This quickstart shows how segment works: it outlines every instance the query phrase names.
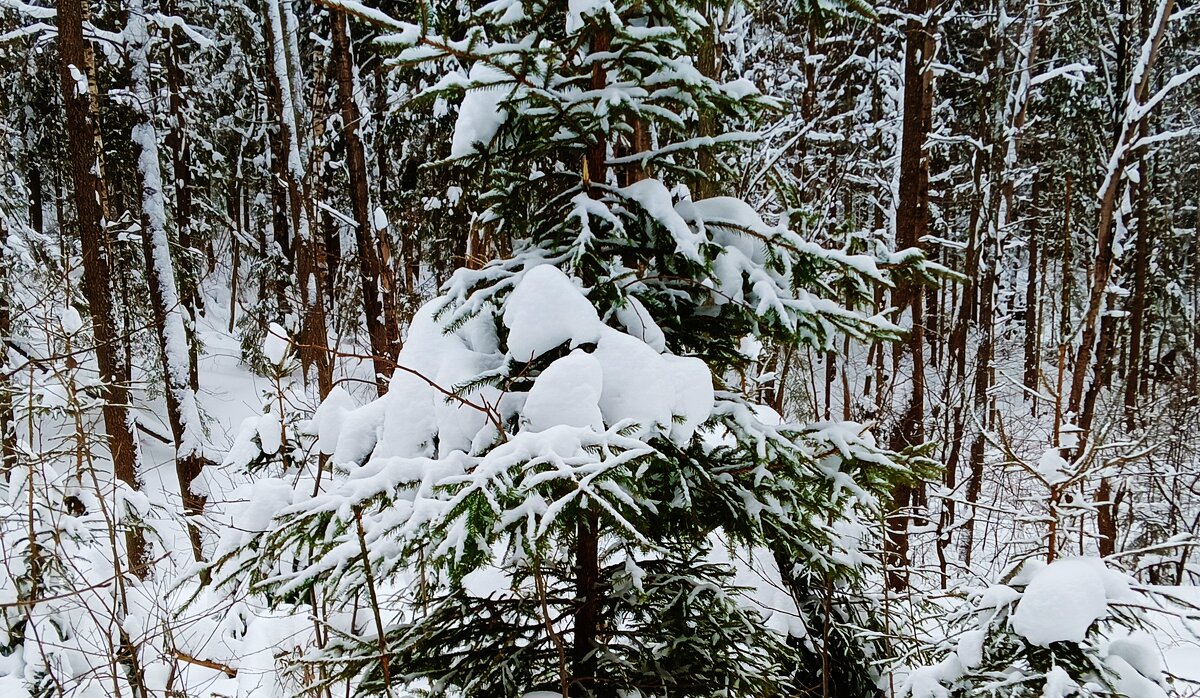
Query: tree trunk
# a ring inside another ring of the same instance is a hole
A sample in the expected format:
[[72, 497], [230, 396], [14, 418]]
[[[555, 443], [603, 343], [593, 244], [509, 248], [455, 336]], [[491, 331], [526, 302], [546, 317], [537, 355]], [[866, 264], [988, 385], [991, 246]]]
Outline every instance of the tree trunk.
[[150, 298], [158, 330], [157, 336], [164, 377], [166, 406], [176, 451], [176, 469], [193, 557], [198, 563], [204, 559], [200, 531], [192, 519], [203, 514], [205, 497], [193, 491], [192, 483], [200, 474], [204, 464], [202, 445], [203, 432], [192, 377], [196, 375], [194, 356], [191, 350], [184, 307], [176, 280], [175, 266], [171, 254], [158, 144], [151, 108], [153, 97], [150, 81], [149, 39], [142, 0], [130, 0], [126, 32], [130, 45], [131, 76], [137, 122], [133, 128], [132, 139], [139, 149], [137, 172], [141, 193], [142, 242], [145, 256]]
[[590, 696], [596, 685], [597, 664], [595, 652], [599, 625], [599, 520], [596, 512], [589, 510], [582, 514], [577, 527], [576, 556], [576, 603], [571, 664], [571, 696]]
[[[1118, 125], [1118, 132], [1109, 161], [1109, 168], [1099, 192], [1099, 206], [1097, 218], [1097, 241], [1096, 260], [1079, 349], [1074, 362], [1069, 407], [1070, 411], [1078, 415], [1081, 408], [1085, 382], [1098, 339], [1099, 319], [1113, 270], [1114, 257], [1112, 246], [1117, 208], [1121, 204], [1124, 181], [1123, 172], [1131, 154], [1131, 148], [1140, 130], [1140, 123], [1132, 123], [1126, 120]], [[1141, 104], [1145, 96], [1161, 42], [1165, 34], [1175, 0], [1162, 0], [1144, 60], [1130, 80], [1122, 114], [1127, 114], [1135, 104]], [[1095, 375], [1092, 380], [1099, 380], [1101, 376]]]
[[1148, 207], [1147, 200], [1149, 193], [1147, 185], [1144, 158], [1140, 158], [1141, 184], [1137, 187], [1136, 206], [1138, 223], [1134, 254], [1135, 258], [1134, 285], [1130, 315], [1128, 359], [1125, 388], [1124, 404], [1127, 427], [1131, 432], [1136, 428], [1138, 400], [1141, 391], [1143, 356], [1146, 352], [1143, 345], [1144, 325], [1150, 259], [1153, 245], [1151, 225], [1148, 219]]
[[[62, 0], [57, 4], [61, 86], [66, 116], [66, 126], [73, 184], [73, 196], [82, 246], [83, 288], [88, 304], [101, 383], [102, 414], [115, 476], [132, 490], [140, 490], [139, 469], [140, 456], [133, 417], [129, 412], [128, 367], [122, 363], [110, 280], [115, 278], [110, 261], [98, 121], [98, 92], [92, 50], [82, 34], [87, 11], [82, 0]], [[146, 546], [141, 529], [131, 528], [126, 533], [129, 570], [139, 578], [147, 574]]]
[[385, 393], [394, 368], [395, 348], [392, 344], [388, 327], [398, 325], [393, 294], [384, 293], [376, 233], [369, 201], [369, 185], [364, 146], [359, 134], [360, 117], [354, 95], [353, 65], [347, 20], [343, 12], [331, 11], [333, 54], [338, 85], [338, 104], [342, 119], [351, 194], [352, 212], [356, 223], [355, 234], [358, 248], [359, 274], [367, 329], [371, 344], [378, 394]]
[[303, 163], [304, 148], [300, 142], [300, 120], [302, 108], [297, 102], [298, 89], [296, 85], [299, 68], [295, 47], [294, 19], [287, 4], [276, 0], [267, 2], [267, 29], [272, 47], [273, 68], [271, 72], [279, 99], [280, 134], [286, 159], [284, 172], [291, 226], [295, 234], [296, 270], [296, 289], [299, 295], [299, 354], [305, 377], [314, 368], [318, 384], [319, 397], [324, 398], [332, 388], [332, 364], [329, 356], [325, 308], [326, 289], [322, 238], [311, 230], [310, 198]]
[[[932, 94], [932, 73], [928, 70], [934, 46], [932, 20], [921, 18], [932, 10], [936, 0], [910, 0], [906, 34], [906, 47], [899, 200], [896, 215], [896, 248], [918, 247], [928, 228], [929, 214], [929, 168], [924, 148], [931, 126]], [[899, 283], [893, 293], [893, 306], [910, 311], [912, 328], [903, 346], [898, 348], [895, 364], [904, 352], [911, 358], [912, 380], [907, 406], [890, 439], [890, 447], [896, 450], [923, 443], [925, 438], [924, 423], [925, 415], [923, 297], [919, 284]], [[898, 590], [907, 586], [909, 508], [918, 494], [913, 486], [901, 485], [895, 489], [890, 509], [898, 513], [889, 522], [885, 553], [888, 557], [888, 586]]]
[[[17, 449], [15, 416], [13, 409], [13, 392], [10, 369], [6, 367], [0, 370], [0, 480], [8, 482], [12, 469], [15, 465]], [[5, 340], [12, 336], [12, 311], [10, 305], [13, 296], [8, 273], [10, 263], [6, 258], [6, 245], [0, 241], [0, 357], [6, 356], [8, 351]], [[8, 234], [5, 220], [0, 216], [0, 240], [7, 240]]]
[[[189, 378], [191, 390], [198, 391], [198, 345], [193, 336], [196, 319], [203, 310], [199, 287], [200, 274], [197, 270], [193, 218], [191, 154], [182, 90], [186, 83], [184, 72], [178, 63], [184, 44], [173, 26], [168, 30], [169, 40], [165, 60], [169, 92], [168, 105], [170, 117], [166, 141], [171, 157], [176, 208], [175, 213], [179, 246], [183, 261], [178, 287], [187, 315], [188, 350], [190, 355], [191, 372]], [[164, 11], [172, 15], [176, 14], [175, 0], [169, 0], [163, 4]]]
[[267, 38], [265, 47], [267, 66], [265, 83], [270, 114], [276, 121], [274, 137], [268, 137], [267, 155], [269, 159], [271, 215], [271, 236], [262, 235], [264, 257], [270, 261], [264, 271], [262, 295], [268, 297], [274, 296], [277, 318], [281, 320], [289, 314], [291, 309], [287, 294], [287, 279], [291, 277], [294, 262], [291, 226], [288, 219], [287, 158], [284, 130], [282, 125], [283, 101], [276, 73], [276, 42], [271, 39], [269, 22], [264, 28]]
[[1039, 207], [1042, 191], [1044, 187], [1040, 173], [1034, 176], [1028, 245], [1028, 260], [1025, 303], [1024, 370], [1024, 385], [1032, 391], [1037, 391], [1039, 386], [1041, 359], [1041, 325], [1039, 291], [1041, 211]]

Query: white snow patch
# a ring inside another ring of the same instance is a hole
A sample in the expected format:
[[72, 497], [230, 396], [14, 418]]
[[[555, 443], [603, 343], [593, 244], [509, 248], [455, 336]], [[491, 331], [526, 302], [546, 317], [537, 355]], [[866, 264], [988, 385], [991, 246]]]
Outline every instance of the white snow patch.
[[1068, 465], [1067, 461], [1062, 457], [1058, 449], [1050, 448], [1045, 450], [1038, 463], [1037, 471], [1049, 484], [1053, 485], [1063, 481], [1068, 477], [1067, 471]]
[[584, 27], [584, 19], [597, 13], [597, 11], [603, 8], [608, 4], [607, 0], [569, 0], [566, 23], [566, 33], [569, 35], [578, 31]]
[[594, 355], [603, 369], [603, 390], [599, 404], [606, 421], [610, 426], [626, 419], [634, 420], [644, 429], [660, 426], [669, 428], [675, 399], [675, 389], [658, 353], [644, 342], [619, 331], [605, 327]]
[[569, 340], [572, 347], [596, 341], [602, 326], [595, 308], [583, 295], [577, 286], [563, 272], [553, 265], [540, 265], [526, 271], [507, 301], [502, 321], [509, 331], [508, 354], [519, 361], [528, 361]]
[[376, 231], [381, 231], [386, 230], [389, 226], [389, 221], [383, 208], [378, 206], [373, 210], [372, 221], [372, 225]]
[[666, 351], [665, 335], [642, 303], [633, 296], [629, 296], [625, 305], [616, 309], [615, 314], [617, 319], [630, 335], [640, 339], [660, 353]]
[[555, 361], [538, 376], [525, 402], [523, 415], [530, 430], [539, 431], [558, 425], [581, 427], [591, 427], [599, 431], [603, 431], [603, 418], [599, 405], [603, 382], [603, 373], [600, 361], [579, 349], [566, 356]]
[[272, 364], [276, 366], [281, 366], [286, 358], [291, 346], [286, 330], [277, 323], [272, 322], [263, 340], [262, 351], [265, 358]]
[[1100, 560], [1095, 558], [1066, 558], [1055, 561], [1036, 572], [1026, 588], [1012, 617], [1012, 629], [1035, 645], [1046, 647], [1057, 641], [1083, 642], [1089, 628], [1108, 613], [1108, 600], [1129, 592], [1119, 575], [1108, 570]]
[[504, 88], [513, 81], [502, 72], [484, 62], [477, 62], [470, 69], [468, 79], [476, 85], [468, 90], [460, 107], [453, 134], [450, 154], [450, 158], [459, 158], [472, 154], [477, 143], [487, 147], [507, 118], [506, 112], [500, 104], [511, 91]]
[[63, 332], [67, 335], [73, 335], [79, 332], [83, 326], [83, 320], [78, 310], [73, 306], [66, 306], [59, 309], [59, 322]]

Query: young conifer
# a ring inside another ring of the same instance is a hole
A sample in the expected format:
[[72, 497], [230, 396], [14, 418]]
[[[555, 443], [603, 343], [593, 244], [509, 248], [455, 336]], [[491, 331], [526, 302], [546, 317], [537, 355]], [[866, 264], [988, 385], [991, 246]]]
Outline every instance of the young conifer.
[[[466, 37], [453, 38], [370, 14], [397, 31], [380, 42], [399, 50], [399, 59], [450, 69], [431, 94], [462, 96], [450, 154], [478, 193], [468, 263], [413, 319], [387, 395], [355, 410], [337, 388], [309, 427], [338, 473], [318, 495], [281, 499], [271, 525], [222, 542], [220, 578], [292, 604], [315, 586], [323, 599], [368, 600], [371, 612], [345, 613], [358, 621], [335, 632], [316, 661], [330, 677], [350, 678], [364, 692], [381, 693], [414, 680], [467, 695], [522, 696], [538, 690], [573, 696], [760, 696], [784, 694], [820, 645], [820, 605], [796, 600], [784, 581], [821, 579], [840, 591], [853, 578], [878, 500], [923, 457], [880, 450], [862, 424], [795, 422], [771, 409], [747, 374], [762, 344], [831, 349], [836, 338], [893, 339], [899, 328], [833, 299], [866, 300], [894, 266], [924, 276], [933, 268], [911, 253], [883, 259], [822, 249], [733, 196], [694, 197], [688, 185], [733, 193], [721, 157], [749, 142], [776, 103], [744, 79], [726, 82], [705, 74], [691, 57], [715, 29], [708, 4], [669, 2], [533, 2], [493, 2], [474, 11]], [[700, 136], [702, 119], [715, 114], [745, 129]]]

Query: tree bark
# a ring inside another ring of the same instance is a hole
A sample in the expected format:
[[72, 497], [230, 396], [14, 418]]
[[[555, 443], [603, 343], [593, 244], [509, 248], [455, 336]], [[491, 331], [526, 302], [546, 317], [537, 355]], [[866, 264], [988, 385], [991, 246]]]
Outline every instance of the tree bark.
[[278, 97], [280, 134], [286, 159], [283, 169], [287, 193], [291, 227], [295, 234], [296, 270], [296, 289], [299, 295], [300, 341], [299, 353], [304, 375], [315, 369], [320, 398], [324, 398], [332, 388], [332, 365], [329, 353], [325, 311], [326, 287], [323, 239], [311, 230], [311, 198], [303, 164], [303, 156], [306, 150], [300, 143], [300, 126], [302, 107], [297, 101], [299, 91], [296, 85], [300, 67], [296, 58], [294, 26], [295, 22], [288, 5], [277, 0], [268, 0], [267, 5], [267, 29], [272, 47], [272, 75]]
[[[168, 105], [170, 117], [166, 141], [171, 157], [176, 208], [175, 212], [179, 246], [183, 259], [181, 281], [178, 286], [187, 314], [188, 349], [192, 368], [189, 379], [193, 391], [199, 390], [197, 344], [193, 335], [198, 314], [203, 310], [199, 287], [199, 274], [196, 268], [193, 216], [191, 154], [183, 97], [183, 87], [186, 83], [184, 73], [179, 64], [179, 57], [183, 49], [183, 43], [174, 27], [169, 27], [165, 63], [169, 90]], [[172, 15], [177, 12], [175, 0], [167, 0], [163, 10]]]
[[[87, 12], [82, 0], [62, 0], [57, 4], [61, 86], [65, 111], [74, 201], [82, 247], [83, 288], [88, 304], [101, 383], [102, 414], [115, 476], [133, 491], [140, 489], [139, 452], [134, 421], [129, 409], [128, 366], [122, 363], [110, 280], [115, 278], [111, 262], [105, 211], [105, 197], [98, 122], [98, 94], [93, 52], [82, 34]], [[129, 571], [140, 578], [147, 574], [146, 546], [142, 532], [135, 527], [126, 531]]]
[[137, 122], [133, 129], [133, 140], [139, 149], [137, 172], [141, 193], [141, 211], [143, 252], [145, 256], [150, 298], [158, 331], [157, 337], [164, 378], [167, 412], [176, 451], [176, 470], [185, 515], [189, 518], [187, 529], [194, 559], [198, 562], [204, 560], [200, 531], [193, 519], [203, 514], [206, 498], [196, 493], [192, 485], [203, 469], [202, 431], [193, 379], [197, 374], [183, 301], [180, 295], [167, 227], [166, 207], [157, 137], [152, 114], [153, 93], [150, 83], [149, 39], [142, 0], [130, 0], [126, 34], [130, 43], [131, 76]]
[[1041, 326], [1039, 288], [1041, 219], [1040, 202], [1042, 191], [1044, 187], [1040, 173], [1035, 176], [1033, 185], [1028, 247], [1027, 285], [1025, 298], [1024, 385], [1032, 391], [1038, 391], [1040, 373]]
[[347, 162], [351, 191], [352, 212], [356, 223], [355, 234], [358, 252], [360, 282], [367, 329], [371, 344], [378, 394], [385, 394], [394, 367], [395, 351], [388, 327], [398, 325], [393, 294], [384, 292], [376, 232], [370, 206], [368, 175], [364, 147], [359, 132], [360, 117], [354, 94], [353, 64], [346, 15], [338, 11], [331, 11], [333, 54], [338, 85], [338, 104], [342, 119]]
[[597, 664], [595, 654], [599, 623], [599, 519], [597, 513], [589, 509], [583, 513], [577, 527], [576, 556], [576, 608], [574, 616], [574, 625], [571, 674], [571, 696], [590, 696], [596, 685]]
[[[1088, 299], [1079, 349], [1074, 362], [1069, 407], [1070, 411], [1079, 416], [1086, 380], [1098, 339], [1100, 315], [1113, 270], [1114, 258], [1112, 247], [1117, 207], [1120, 203], [1124, 179], [1123, 174], [1141, 124], [1126, 121], [1119, 124], [1117, 137], [1110, 157], [1109, 168], [1099, 193], [1099, 206], [1097, 218], [1097, 240], [1096, 263]], [[1131, 77], [1124, 106], [1127, 114], [1130, 108], [1144, 100], [1162, 40], [1165, 35], [1174, 0], [1162, 0], [1155, 26], [1152, 30], [1145, 62], [1138, 66], [1140, 73]], [[1094, 375], [1092, 380], [1100, 380], [1100, 375]]]
[[[934, 47], [932, 20], [924, 16], [935, 8], [936, 0], [910, 0], [906, 34], [906, 47], [899, 200], [896, 215], [896, 245], [899, 250], [918, 246], [928, 230], [929, 212], [929, 168], [924, 149], [931, 126], [932, 100], [932, 73], [928, 70]], [[903, 353], [911, 357], [912, 373], [911, 388], [906, 408], [891, 435], [890, 446], [896, 450], [923, 443], [925, 438], [924, 421], [925, 416], [923, 294], [918, 284], [906, 282], [898, 284], [893, 294], [893, 305], [900, 310], [908, 309], [911, 316], [911, 330], [904, 344], [898, 347], [894, 362], [898, 368]], [[909, 509], [918, 493], [911, 485], [896, 486], [890, 508], [897, 513], [889, 521], [885, 553], [888, 557], [888, 585], [897, 590], [907, 587]]]
[[1152, 231], [1148, 216], [1145, 159], [1140, 157], [1141, 183], [1137, 188], [1136, 205], [1138, 223], [1134, 253], [1135, 257], [1134, 286], [1130, 316], [1128, 356], [1124, 401], [1125, 414], [1128, 430], [1133, 431], [1137, 424], [1138, 399], [1141, 394], [1142, 370], [1145, 351], [1143, 344], [1145, 331], [1144, 326], [1150, 259], [1152, 251]]
[[271, 117], [275, 119], [275, 133], [268, 140], [267, 156], [269, 160], [271, 216], [271, 236], [261, 233], [264, 257], [272, 262], [264, 269], [262, 296], [273, 297], [276, 305], [277, 320], [285, 317], [291, 312], [286, 280], [291, 277], [294, 264], [291, 224], [288, 217], [287, 158], [284, 130], [282, 124], [283, 100], [275, 70], [276, 62], [276, 43], [271, 37], [269, 24], [263, 28], [266, 35], [265, 47], [267, 66], [265, 82], [267, 102]]
[[[13, 388], [11, 383], [9, 369], [0, 369], [0, 480], [8, 482], [12, 469], [15, 465], [17, 452], [15, 415], [13, 409]], [[10, 263], [6, 258], [6, 245], [0, 241], [0, 357], [6, 357], [8, 350], [5, 339], [12, 336], [12, 313], [10, 305], [13, 294], [8, 272]], [[8, 232], [4, 219], [0, 217], [0, 240], [7, 240]]]

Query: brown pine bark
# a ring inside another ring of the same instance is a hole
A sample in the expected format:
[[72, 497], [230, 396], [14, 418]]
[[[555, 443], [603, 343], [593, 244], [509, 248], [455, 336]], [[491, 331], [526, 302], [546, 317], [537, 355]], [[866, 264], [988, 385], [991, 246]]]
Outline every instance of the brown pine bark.
[[1136, 206], [1138, 223], [1134, 254], [1135, 260], [1133, 296], [1131, 300], [1128, 355], [1124, 400], [1125, 415], [1128, 429], [1133, 432], [1137, 424], [1138, 399], [1142, 392], [1142, 370], [1146, 357], [1144, 345], [1146, 299], [1149, 273], [1149, 264], [1153, 243], [1151, 226], [1148, 214], [1145, 161], [1141, 158], [1141, 184], [1137, 187]]
[[290, 278], [293, 267], [292, 233], [288, 215], [288, 192], [286, 182], [287, 153], [283, 133], [283, 127], [278, 121], [283, 110], [282, 96], [273, 69], [275, 58], [275, 41], [268, 40], [265, 47], [267, 63], [265, 84], [268, 107], [271, 115], [276, 119], [275, 132], [268, 139], [267, 153], [270, 171], [271, 235], [262, 234], [263, 256], [272, 261], [263, 278], [263, 296], [274, 296], [279, 319], [285, 316], [291, 311], [284, 280]]
[[[901, 249], [919, 246], [928, 229], [929, 213], [929, 165], [924, 149], [931, 126], [932, 102], [932, 74], [928, 69], [933, 57], [934, 39], [932, 21], [922, 17], [936, 8], [936, 0], [910, 0], [906, 29], [904, 100], [900, 162], [900, 186], [896, 220], [896, 247]], [[925, 439], [925, 406], [923, 293], [916, 283], [899, 283], [893, 293], [893, 305], [902, 311], [906, 309], [910, 312], [912, 328], [905, 342], [897, 347], [892, 361], [898, 367], [903, 354], [911, 358], [911, 386], [906, 407], [890, 438], [890, 448], [897, 450], [923, 443]], [[897, 590], [907, 587], [909, 509], [919, 495], [917, 488], [902, 484], [895, 489], [890, 509], [895, 513], [889, 521], [885, 553], [888, 558], [888, 586]]]
[[296, 267], [296, 288], [299, 298], [298, 308], [300, 319], [298, 352], [305, 377], [314, 369], [316, 375], [319, 397], [324, 398], [333, 387], [332, 363], [328, 346], [326, 319], [327, 280], [324, 271], [324, 248], [322, 236], [312, 230], [312, 197], [302, 162], [306, 150], [301, 145], [300, 115], [302, 110], [296, 100], [302, 95], [295, 84], [301, 68], [294, 61], [295, 51], [291, 44], [298, 39], [288, 30], [294, 23], [287, 3], [268, 0], [266, 25], [273, 59], [269, 77], [275, 83], [282, 150], [286, 158], [282, 166], [291, 229], [294, 234]]
[[600, 530], [599, 517], [595, 511], [589, 510], [582, 514], [577, 527], [576, 554], [576, 609], [574, 615], [573, 640], [571, 660], [571, 696], [590, 696], [596, 685], [597, 663], [595, 654], [600, 623], [599, 612], [600, 601], [599, 576], [599, 542]]
[[1040, 373], [1041, 324], [1039, 290], [1041, 217], [1040, 202], [1044, 185], [1041, 173], [1035, 175], [1032, 192], [1032, 209], [1029, 229], [1028, 250], [1027, 284], [1025, 298], [1024, 374], [1024, 385], [1031, 390], [1036, 391], [1039, 385]]
[[[0, 369], [0, 480], [7, 482], [16, 461], [17, 446], [10, 374], [7, 369]], [[11, 309], [10, 304], [12, 295], [8, 272], [9, 263], [5, 258], [5, 245], [0, 242], [0, 338], [12, 337]], [[0, 239], [6, 239], [8, 233], [4, 219], [0, 217]], [[8, 351], [4, 341], [0, 339], [0, 356]]]
[[388, 328], [398, 326], [393, 294], [384, 292], [378, 246], [370, 208], [369, 187], [365, 150], [359, 132], [360, 115], [354, 96], [353, 64], [346, 15], [338, 11], [331, 11], [333, 57], [338, 85], [338, 107], [342, 118], [353, 216], [356, 224], [355, 235], [358, 251], [360, 283], [367, 328], [371, 344], [378, 394], [384, 394], [393, 371], [396, 348]]
[[[128, 368], [122, 361], [110, 280], [116, 278], [111, 263], [104, 205], [105, 200], [98, 123], [98, 94], [93, 52], [82, 34], [88, 11], [82, 0], [62, 0], [57, 4], [61, 87], [65, 111], [73, 195], [82, 250], [83, 290], [88, 303], [101, 382], [102, 414], [115, 476], [133, 490], [140, 489], [138, 446], [133, 418], [129, 411]], [[129, 571], [141, 578], [147, 574], [146, 546], [141, 530], [131, 529], [126, 532]]]
[[[574, 554], [576, 578], [575, 582], [576, 606], [573, 616], [573, 642], [571, 656], [571, 696], [591, 696], [596, 689], [596, 671], [597, 665], [595, 653], [600, 625], [599, 610], [600, 601], [599, 576], [600, 561], [599, 557], [600, 521], [596, 511], [589, 509], [582, 513], [577, 528]], [[607, 144], [603, 137], [598, 137], [596, 142], [587, 151], [584, 162], [583, 182], [590, 196], [598, 199], [602, 193], [592, 186], [592, 182], [605, 182]], [[597, 61], [593, 66], [591, 85], [593, 90], [602, 91], [607, 85], [607, 76], [603, 61]], [[611, 38], [606, 31], [598, 31], [593, 35], [590, 48], [594, 54], [609, 50]]]
[[[184, 42], [174, 26], [167, 29], [169, 36], [165, 58], [168, 90], [169, 127], [165, 139], [171, 158], [178, 246], [182, 253], [183, 263], [179, 287], [181, 299], [188, 315], [189, 351], [192, 370], [189, 378], [192, 391], [199, 390], [197, 343], [193, 338], [194, 324], [203, 306], [200, 296], [196, 266], [193, 215], [194, 206], [192, 197], [193, 181], [191, 163], [191, 151], [184, 106], [183, 87], [188, 83], [179, 62]], [[177, 15], [176, 0], [167, 0], [163, 5], [163, 10], [170, 15]]]

